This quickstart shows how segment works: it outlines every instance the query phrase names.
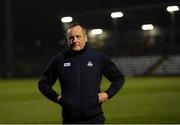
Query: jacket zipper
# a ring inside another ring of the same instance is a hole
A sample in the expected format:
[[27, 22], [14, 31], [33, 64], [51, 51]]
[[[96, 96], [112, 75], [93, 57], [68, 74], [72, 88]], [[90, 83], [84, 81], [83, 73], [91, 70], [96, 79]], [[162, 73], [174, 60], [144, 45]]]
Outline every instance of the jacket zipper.
[[78, 55], [78, 78], [79, 92], [79, 102], [80, 106], [79, 104], [80, 108], [80, 113], [82, 109], [81, 108], [81, 62], [80, 55]]

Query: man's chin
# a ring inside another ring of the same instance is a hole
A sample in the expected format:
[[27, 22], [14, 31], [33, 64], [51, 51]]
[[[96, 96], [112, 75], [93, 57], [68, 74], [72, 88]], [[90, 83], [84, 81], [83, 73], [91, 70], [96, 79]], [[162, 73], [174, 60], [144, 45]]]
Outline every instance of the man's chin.
[[82, 49], [78, 47], [73, 47], [72, 50], [75, 51], [80, 51]]

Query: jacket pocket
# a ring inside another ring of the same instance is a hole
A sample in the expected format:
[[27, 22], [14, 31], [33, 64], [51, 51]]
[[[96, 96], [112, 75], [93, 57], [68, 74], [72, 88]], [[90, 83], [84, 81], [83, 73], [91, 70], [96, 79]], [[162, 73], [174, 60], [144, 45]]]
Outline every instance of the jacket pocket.
[[95, 109], [100, 106], [100, 105], [99, 101], [98, 96], [92, 96], [90, 97], [85, 97], [83, 100], [83, 107], [85, 107], [85, 110], [89, 110], [90, 111]]
[[66, 96], [68, 97], [64, 97], [62, 100], [62, 107], [68, 111], [72, 112], [76, 112], [79, 111], [80, 101], [76, 98], [78, 97], [72, 96]]

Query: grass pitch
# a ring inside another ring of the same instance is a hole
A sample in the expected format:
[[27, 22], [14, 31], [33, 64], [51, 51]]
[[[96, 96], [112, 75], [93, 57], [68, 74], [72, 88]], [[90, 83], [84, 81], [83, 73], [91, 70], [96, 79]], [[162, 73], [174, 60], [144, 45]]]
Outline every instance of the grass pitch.
[[[104, 113], [106, 118], [106, 123], [126, 124], [128, 123], [132, 124], [136, 123], [141, 124], [152, 124], [154, 123], [159, 124], [163, 123], [164, 124], [180, 123], [180, 77], [141, 77], [137, 78], [133, 77], [126, 78], [124, 85], [117, 95], [103, 104]], [[37, 123], [56, 124], [61, 123], [61, 107], [45, 98], [39, 91], [37, 87], [37, 83], [38, 79], [11, 79], [9, 80], [0, 80], [0, 124], [30, 124]], [[102, 91], [107, 89], [108, 86], [108, 82], [105, 78], [102, 82]], [[53, 88], [59, 93], [60, 92], [58, 81]]]

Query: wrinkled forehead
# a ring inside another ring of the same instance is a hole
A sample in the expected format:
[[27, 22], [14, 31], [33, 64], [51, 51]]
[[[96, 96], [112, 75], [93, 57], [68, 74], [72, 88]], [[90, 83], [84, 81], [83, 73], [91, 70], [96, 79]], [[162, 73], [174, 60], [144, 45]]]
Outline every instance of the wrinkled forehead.
[[74, 34], [78, 34], [76, 33], [86, 35], [86, 32], [84, 28], [78, 25], [73, 27], [72, 27], [67, 30], [67, 34], [68, 36]]
[[70, 28], [67, 30], [68, 35], [69, 34], [70, 36], [70, 34], [79, 33], [83, 33], [83, 31], [82, 27], [78, 26], [75, 26]]

